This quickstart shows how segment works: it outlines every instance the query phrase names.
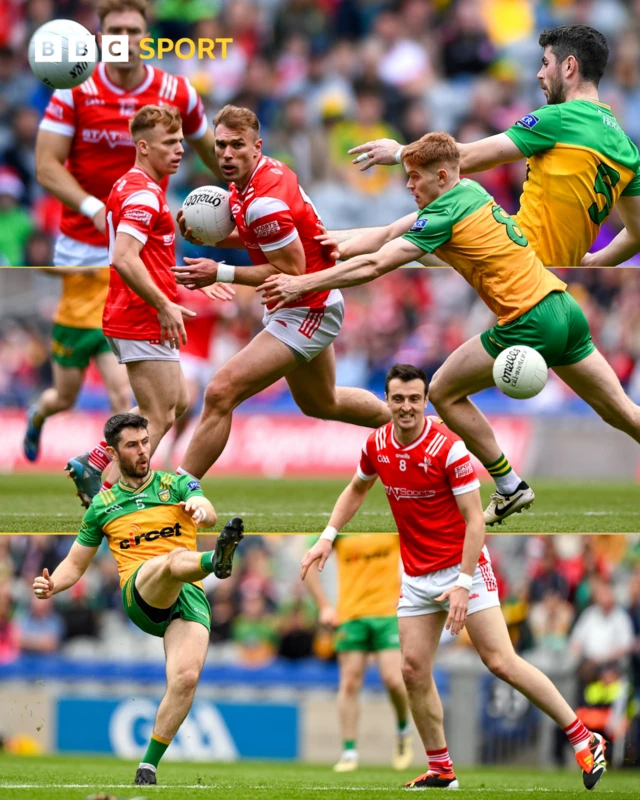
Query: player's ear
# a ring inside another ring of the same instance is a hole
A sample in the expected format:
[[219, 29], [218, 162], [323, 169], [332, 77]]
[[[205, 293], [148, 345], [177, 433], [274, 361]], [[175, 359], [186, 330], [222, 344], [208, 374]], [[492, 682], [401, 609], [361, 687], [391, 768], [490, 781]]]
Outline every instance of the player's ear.
[[117, 461], [117, 453], [115, 449], [109, 445], [107, 445], [105, 449], [112, 461]]

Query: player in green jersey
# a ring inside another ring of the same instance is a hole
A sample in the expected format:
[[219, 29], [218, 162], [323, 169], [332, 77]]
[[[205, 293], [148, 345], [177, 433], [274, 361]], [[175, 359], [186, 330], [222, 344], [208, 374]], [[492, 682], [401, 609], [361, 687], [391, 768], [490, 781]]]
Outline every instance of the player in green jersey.
[[135, 785], [156, 784], [156, 770], [160, 760], [190, 709], [209, 645], [210, 609], [201, 581], [209, 572], [226, 579], [231, 573], [233, 554], [243, 535], [243, 521], [234, 517], [219, 535], [214, 551], [199, 553], [196, 547], [196, 526], [210, 527], [216, 523], [216, 513], [210, 501], [204, 497], [198, 481], [190, 476], [153, 471], [150, 467], [150, 442], [147, 419], [136, 414], [128, 413], [114, 415], [106, 423], [104, 433], [109, 454], [119, 466], [122, 478], [115, 486], [96, 495], [84, 516], [78, 536], [69, 553], [50, 576], [47, 569], [32, 584], [36, 597], [46, 599], [73, 586], [85, 573], [104, 537], [117, 562], [125, 610], [130, 619], [145, 632], [163, 638], [166, 657], [167, 689], [158, 710], [150, 743], [136, 773]]

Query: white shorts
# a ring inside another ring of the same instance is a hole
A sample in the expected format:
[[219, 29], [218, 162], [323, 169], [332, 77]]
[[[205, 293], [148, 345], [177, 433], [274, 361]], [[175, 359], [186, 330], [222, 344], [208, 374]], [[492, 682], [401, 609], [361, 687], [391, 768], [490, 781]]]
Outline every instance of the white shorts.
[[284, 308], [274, 312], [265, 311], [263, 322], [265, 330], [288, 346], [300, 360], [310, 361], [330, 345], [340, 332], [344, 317], [344, 302], [341, 291], [331, 289], [324, 309], [311, 309], [307, 307], [293, 308]]
[[163, 344], [142, 340], [132, 340], [105, 336], [110, 347], [120, 364], [124, 364], [139, 361], [180, 361], [180, 356], [179, 349], [171, 349], [167, 341]]
[[207, 386], [213, 376], [214, 368], [208, 360], [188, 353], [183, 353], [180, 358], [183, 373], [187, 381], [196, 383], [202, 388]]
[[[435, 602], [435, 598], [455, 585], [460, 572], [460, 564], [430, 574], [414, 577], [403, 574], [401, 592], [397, 612], [398, 617], [426, 615], [449, 610], [449, 602]], [[478, 565], [473, 576], [473, 582], [469, 597], [467, 616], [489, 608], [500, 606], [497, 584], [490, 561], [482, 565]]]
[[60, 267], [64, 266], [81, 267], [89, 267], [96, 266], [109, 267], [109, 262], [108, 248], [104, 247], [99, 247], [75, 240], [61, 233], [56, 240], [53, 259], [53, 266]]

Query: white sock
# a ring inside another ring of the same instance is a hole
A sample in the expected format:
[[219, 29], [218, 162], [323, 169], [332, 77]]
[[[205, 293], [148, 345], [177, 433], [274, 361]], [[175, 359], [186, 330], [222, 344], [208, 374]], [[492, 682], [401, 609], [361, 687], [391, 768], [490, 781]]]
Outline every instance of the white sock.
[[521, 479], [513, 469], [505, 476], [498, 476], [494, 478], [498, 493], [505, 495], [510, 495], [516, 490], [521, 481]]
[[588, 748], [590, 744], [590, 738], [588, 739], [584, 739], [573, 746], [575, 753], [577, 753], [584, 749]]
[[157, 771], [157, 767], [149, 763], [141, 762], [138, 768], [141, 769], [147, 769], [153, 771], [155, 774]]
[[176, 470], [176, 474], [179, 475], [189, 475], [190, 477], [194, 477], [180, 466], [178, 466]]
[[350, 749], [348, 750], [344, 750], [341, 757], [342, 760], [358, 760], [358, 751], [355, 749]]

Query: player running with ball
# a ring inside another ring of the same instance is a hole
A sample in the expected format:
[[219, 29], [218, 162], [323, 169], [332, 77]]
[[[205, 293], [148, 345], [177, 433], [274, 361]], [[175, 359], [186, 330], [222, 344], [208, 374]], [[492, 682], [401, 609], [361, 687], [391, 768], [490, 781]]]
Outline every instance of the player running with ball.
[[459, 435], [496, 481], [497, 488], [485, 513], [485, 521], [489, 526], [530, 505], [535, 497], [530, 487], [517, 475], [502, 452], [488, 422], [469, 396], [494, 385], [493, 362], [502, 350], [513, 345], [528, 345], [537, 350], [563, 381], [596, 410], [604, 420], [640, 442], [640, 408], [627, 397], [613, 369], [593, 345], [587, 320], [578, 303], [566, 292], [566, 285], [543, 267], [519, 226], [477, 182], [460, 178], [460, 154], [454, 139], [445, 133], [431, 133], [403, 149], [402, 158], [411, 191], [420, 210], [412, 226], [407, 230], [408, 216], [384, 228], [370, 229], [339, 245], [340, 257], [348, 261], [316, 275], [271, 277], [262, 286], [266, 303], [291, 303], [301, 292], [351, 286], [367, 282], [431, 253], [447, 262], [471, 284], [499, 320], [495, 326], [457, 348], [434, 375], [431, 391], [432, 403], [449, 428]]
[[485, 529], [478, 482], [466, 447], [437, 417], [424, 417], [428, 399], [428, 379], [423, 371], [409, 365], [394, 365], [386, 376], [385, 393], [393, 421], [370, 434], [364, 445], [357, 473], [338, 499], [323, 535], [302, 559], [301, 572], [303, 580], [314, 561], [322, 570], [340, 530], [354, 517], [378, 477], [383, 483], [398, 530], [404, 572], [398, 612], [403, 671], [412, 714], [429, 759], [429, 771], [405, 785], [409, 788], [459, 788], [445, 738], [442, 705], [432, 674], [435, 657], [443, 626], [457, 635], [465, 626], [472, 642], [489, 671], [521, 692], [564, 730], [576, 753], [586, 788], [593, 789], [605, 772], [604, 739], [600, 734], [592, 733], [581, 723], [549, 678], [515, 653], [502, 612], [488, 552], [484, 545]]
[[233, 555], [243, 535], [243, 522], [238, 518], [231, 519], [219, 536], [214, 551], [199, 553], [196, 547], [197, 526], [210, 527], [216, 523], [216, 511], [203, 494], [198, 481], [190, 477], [150, 470], [151, 441], [146, 418], [131, 413], [114, 415], [106, 423], [104, 433], [109, 455], [118, 464], [122, 478], [112, 489], [99, 493], [84, 516], [78, 536], [67, 556], [50, 576], [47, 569], [32, 584], [36, 597], [46, 599], [75, 585], [88, 568], [104, 538], [117, 562], [125, 611], [134, 624], [146, 633], [163, 638], [166, 657], [167, 688], [158, 710], [149, 744], [135, 777], [135, 785], [155, 784], [158, 764], [190, 709], [208, 649], [211, 611], [201, 582], [210, 572], [223, 579], [231, 574]]

